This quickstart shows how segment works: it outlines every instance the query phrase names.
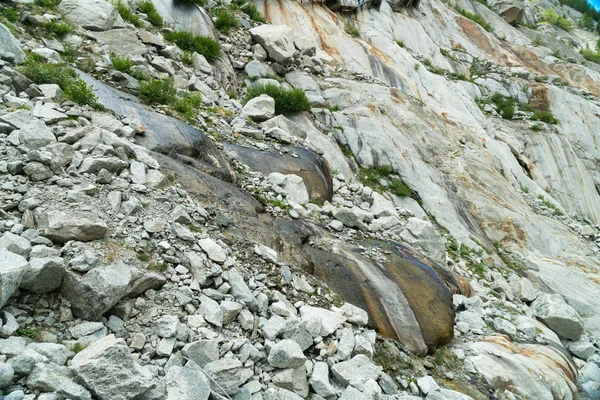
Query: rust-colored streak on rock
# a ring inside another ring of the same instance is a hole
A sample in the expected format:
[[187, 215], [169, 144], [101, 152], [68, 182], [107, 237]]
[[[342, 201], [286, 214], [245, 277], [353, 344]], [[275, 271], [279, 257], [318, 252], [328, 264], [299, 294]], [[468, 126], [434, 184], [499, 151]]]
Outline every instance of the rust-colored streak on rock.
[[475, 45], [488, 54], [490, 58], [500, 63], [506, 63], [507, 61], [505, 56], [500, 57], [500, 55], [498, 51], [494, 49], [488, 36], [486, 31], [478, 24], [462, 16], [455, 16], [455, 20], [459, 26], [466, 35]]
[[550, 109], [550, 105], [549, 92], [548, 88], [543, 84], [535, 82], [531, 84], [530, 88], [532, 92], [532, 96], [529, 103], [533, 108], [542, 110], [546, 110], [546, 111]]

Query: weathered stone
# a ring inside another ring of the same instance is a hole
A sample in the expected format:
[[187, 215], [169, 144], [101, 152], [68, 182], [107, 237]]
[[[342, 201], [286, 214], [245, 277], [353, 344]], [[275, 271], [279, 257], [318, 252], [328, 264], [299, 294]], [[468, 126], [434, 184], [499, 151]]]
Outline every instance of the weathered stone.
[[361, 354], [355, 356], [350, 360], [339, 363], [332, 366], [332, 373], [336, 380], [345, 387], [352, 384], [354, 386], [363, 384], [370, 379], [377, 379], [382, 371], [381, 367], [374, 364], [365, 356]]
[[278, 368], [297, 368], [305, 364], [306, 359], [299, 345], [295, 342], [285, 338], [273, 346], [269, 352], [268, 361], [271, 366]]
[[67, 19], [86, 29], [94, 31], [105, 31], [113, 28], [124, 27], [124, 24], [115, 6], [108, 2], [101, 0], [66, 0], [61, 2], [58, 9], [61, 14]]
[[219, 343], [215, 340], [200, 340], [185, 345], [182, 351], [183, 355], [194, 362], [199, 366], [203, 368], [207, 364], [219, 359]]
[[582, 320], [576, 311], [564, 301], [561, 295], [557, 294], [544, 294], [539, 297], [532, 303], [531, 308], [536, 318], [541, 321], [563, 339], [578, 340], [583, 332], [584, 329]]
[[4, 54], [4, 58], [11, 58], [15, 61], [19, 63], [25, 59], [25, 55], [21, 49], [18, 41], [12, 34], [8, 28], [2, 24], [0, 24], [0, 54]]
[[[310, 333], [316, 336], [317, 335], [324, 337], [328, 336], [337, 330], [346, 320], [344, 316], [334, 312], [321, 308], [309, 306], [304, 306], [300, 308], [301, 320], [306, 326]], [[309, 325], [316, 326], [318, 328], [314, 333], [309, 327]]]
[[173, 367], [168, 370], [166, 375], [167, 383], [167, 400], [207, 400], [211, 392], [211, 387], [210, 382], [200, 367], [192, 361], [188, 361], [184, 367]]
[[202, 249], [206, 252], [209, 258], [214, 261], [219, 263], [223, 263], [227, 258], [225, 250], [211, 238], [206, 238], [198, 241], [198, 243]]
[[244, 376], [242, 365], [239, 360], [230, 358], [224, 358], [219, 360], [211, 362], [205, 365], [204, 369], [215, 382], [211, 381], [211, 385], [214, 391], [218, 392], [224, 390], [227, 394], [232, 395], [236, 393], [238, 389], [250, 376]]
[[305, 398], [309, 395], [309, 387], [306, 375], [306, 370], [304, 365], [297, 368], [290, 368], [279, 371], [274, 375], [272, 380], [273, 384], [280, 387], [291, 391]]
[[275, 113], [275, 100], [269, 96], [265, 94], [261, 94], [261, 95], [252, 99], [247, 102], [242, 111], [242, 115], [250, 118], [255, 121], [262, 121], [267, 120], [273, 117]]
[[253, 39], [265, 49], [272, 60], [279, 63], [286, 63], [294, 54], [295, 50], [293, 40], [293, 32], [287, 25], [270, 25], [266, 24], [251, 29], [250, 33]]
[[109, 335], [86, 348], [74, 357], [71, 364], [71, 368], [87, 388], [100, 400], [127, 400], [135, 398], [142, 398], [156, 388], [156, 383], [151, 373], [139, 365], [131, 358], [129, 349], [123, 339], [116, 339], [113, 335]]
[[55, 243], [64, 243], [70, 240], [75, 240], [85, 242], [100, 239], [106, 235], [107, 229], [106, 223], [99, 217], [91, 213], [84, 213], [77, 211], [64, 212], [57, 210], [51, 210], [46, 212], [38, 211], [36, 208], [35, 219], [37, 229], [41, 231], [43, 235], [47, 237]]
[[29, 268], [27, 274], [21, 283], [20, 287], [34, 293], [47, 293], [56, 290], [61, 286], [65, 270], [64, 260], [59, 257], [50, 257], [48, 258], [31, 258]]
[[49, 363], [38, 363], [31, 372], [27, 379], [26, 383], [27, 387], [33, 390], [39, 390], [45, 392], [55, 392], [67, 398], [75, 400], [91, 400], [92, 396], [87, 389], [75, 382], [75, 376], [69, 368]]
[[0, 248], [3, 248], [14, 253], [22, 256], [28, 258], [31, 251], [31, 243], [24, 237], [19, 236], [14, 234], [10, 232], [5, 232], [0, 238]]
[[56, 142], [56, 138], [50, 129], [45, 124], [42, 120], [36, 118], [31, 120], [19, 130], [19, 137], [20, 143], [31, 149], [38, 149], [52, 143]]
[[17, 290], [21, 283], [28, 273], [29, 265], [26, 259], [19, 255], [4, 249], [0, 249], [0, 307], [4, 306], [13, 293]]
[[[71, 303], [73, 314], [77, 317], [92, 321], [97, 320], [107, 311], [112, 307], [125, 295], [132, 276], [129, 267], [120, 263], [95, 268], [88, 272], [82, 276], [75, 272], [67, 272], [64, 279], [61, 292], [62, 296]], [[86, 296], [81, 296], [83, 292]]]
[[326, 398], [332, 396], [336, 394], [336, 390], [331, 384], [329, 378], [329, 370], [328, 366], [326, 362], [316, 362], [313, 368], [312, 374], [309, 382], [314, 391], [319, 395]]

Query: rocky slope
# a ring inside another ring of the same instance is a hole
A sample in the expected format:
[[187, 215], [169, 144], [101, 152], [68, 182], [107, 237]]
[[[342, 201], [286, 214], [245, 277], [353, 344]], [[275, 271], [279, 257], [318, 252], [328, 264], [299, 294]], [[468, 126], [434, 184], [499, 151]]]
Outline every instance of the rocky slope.
[[[576, 23], [583, 17], [575, 10], [545, 1], [496, 3], [423, 1], [409, 8], [397, 1], [365, 6], [352, 12], [334, 11], [320, 3], [256, 2], [258, 12], [242, 2], [195, 4], [168, 0], [114, 5], [102, 0], [3, 2], [0, 30], [0, 301], [0, 386], [6, 399], [407, 399], [600, 399], [600, 290], [598, 244], [600, 210], [597, 138], [600, 134], [600, 67], [578, 52], [595, 46], [599, 36], [581, 28], [566, 30], [542, 21], [546, 9], [556, 9], [562, 18]], [[265, 95], [242, 101], [260, 83], [305, 93], [311, 112], [279, 113], [280, 101]], [[210, 37], [221, 45], [219, 57], [180, 50], [172, 29]], [[146, 92], [151, 78], [167, 79], [168, 85]], [[223, 12], [238, 22], [224, 28]]]

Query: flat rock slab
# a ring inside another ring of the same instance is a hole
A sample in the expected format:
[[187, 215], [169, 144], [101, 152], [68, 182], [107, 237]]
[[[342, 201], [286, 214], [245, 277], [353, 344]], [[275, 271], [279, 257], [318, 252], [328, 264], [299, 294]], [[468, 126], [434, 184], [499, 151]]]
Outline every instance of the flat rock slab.
[[107, 45], [109, 51], [120, 57], [127, 57], [140, 56], [146, 53], [146, 47], [131, 30], [125, 29], [115, 29], [105, 32], [97, 32], [90, 35], [98, 41]]
[[35, 212], [35, 221], [38, 229], [45, 236], [54, 242], [61, 244], [71, 240], [86, 242], [103, 238], [106, 234], [108, 228], [106, 223], [99, 216], [89, 213], [76, 212], [76, 211], [65, 212], [56, 210], [52, 210], [45, 212], [41, 211]]

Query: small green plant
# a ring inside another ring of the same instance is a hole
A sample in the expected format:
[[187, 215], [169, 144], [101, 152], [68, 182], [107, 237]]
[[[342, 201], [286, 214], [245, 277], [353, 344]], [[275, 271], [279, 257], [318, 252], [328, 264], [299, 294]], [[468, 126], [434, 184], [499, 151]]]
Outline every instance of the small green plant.
[[132, 24], [137, 27], [141, 27], [142, 25], [141, 21], [138, 15], [131, 11], [127, 4], [121, 0], [120, 0], [115, 3], [118, 12], [124, 21], [126, 21]]
[[181, 54], [180, 58], [182, 63], [187, 66], [192, 66], [194, 62], [194, 58], [193, 54], [195, 53], [189, 51], [185, 51]]
[[51, 22], [44, 24], [44, 28], [48, 33], [53, 34], [59, 37], [61, 37], [74, 31], [74, 28], [70, 25], [64, 22], [52, 21]]
[[52, 9], [56, 7], [60, 2], [60, 0], [35, 0], [35, 4], [40, 7], [45, 8]]
[[149, 262], [151, 259], [150, 255], [144, 251], [140, 251], [136, 256], [137, 259], [143, 262]]
[[400, 40], [397, 40], [395, 41], [398, 46], [402, 48], [405, 48], [405, 44], [404, 42]]
[[176, 44], [181, 50], [192, 52], [194, 51], [204, 56], [208, 62], [217, 58], [220, 54], [220, 48], [219, 44], [209, 37], [199, 36], [186, 31], [172, 31], [164, 34], [164, 38]]
[[532, 131], [537, 132], [542, 131], [544, 127], [543, 124], [537, 123], [534, 124], [530, 126], [530, 128]]
[[553, 214], [557, 216], [563, 216], [564, 214], [557, 206], [548, 200], [542, 195], [538, 195], [538, 199], [541, 200], [542, 204], [548, 208], [552, 209], [553, 210]]
[[569, 19], [562, 17], [560, 17], [554, 9], [547, 9], [542, 12], [541, 17], [541, 21], [550, 24], [557, 26], [557, 27], [566, 31], [570, 31], [573, 27], [573, 23]]
[[535, 46], [541, 46], [543, 45], [543, 41], [540, 35], [537, 35], [532, 42]]
[[114, 68], [115, 69], [121, 72], [129, 74], [131, 73], [131, 69], [134, 65], [134, 62], [132, 61], [127, 57], [120, 57], [116, 55], [112, 53], [111, 52], [110, 59]]
[[593, 51], [588, 48], [580, 50], [580, 54], [588, 61], [589, 61], [600, 64], [600, 49], [597, 53]]
[[483, 27], [486, 31], [491, 32], [492, 30], [492, 26], [481, 16], [477, 14], [473, 13], [470, 12], [458, 6], [454, 8], [458, 12], [463, 16], [469, 19]]
[[163, 24], [163, 20], [162, 18], [151, 1], [142, 1], [138, 6], [141, 12], [147, 15], [148, 20], [153, 26], [157, 27], [161, 27]]
[[543, 110], [534, 110], [533, 116], [530, 119], [534, 121], [541, 121], [550, 124], [556, 124], [559, 122], [552, 112]]
[[176, 91], [173, 80], [172, 78], [162, 79], [157, 79], [153, 78], [140, 83], [139, 93], [139, 97], [144, 101], [151, 104], [159, 104], [168, 105], [174, 102], [176, 98]]
[[170, 183], [173, 184], [176, 182], [176, 174], [174, 173], [167, 173], [166, 176]]
[[192, 120], [196, 119], [199, 113], [199, 108], [202, 104], [202, 98], [200, 92], [185, 92], [183, 96], [174, 101], [173, 107], [178, 113], [188, 120]]
[[495, 93], [489, 100], [489, 102], [495, 105], [498, 112], [503, 119], [511, 120], [514, 116], [515, 108], [515, 101], [510, 97], [505, 97], [499, 93]]
[[348, 35], [355, 37], [360, 37], [360, 32], [356, 27], [349, 23], [346, 23], [345, 26], [345, 30]]
[[203, 7], [206, 5], [207, 1], [208, 0], [176, 0], [178, 1], [190, 4], [200, 5], [198, 6]]
[[76, 343], [75, 343], [72, 349], [72, 351], [76, 354], [77, 354], [82, 351], [86, 348], [86, 346], [78, 342]]
[[76, 47], [69, 43], [66, 43], [63, 45], [64, 49], [61, 53], [61, 55], [65, 61], [71, 63], [71, 62], [75, 62], [75, 58], [77, 54], [78, 50]]
[[166, 272], [168, 269], [168, 263], [165, 261], [160, 262], [153, 261], [149, 263], [148, 262], [147, 269], [149, 270], [162, 273]]
[[25, 337], [27, 338], [34, 339], [36, 338], [38, 333], [35, 329], [31, 329], [19, 328], [16, 332], [17, 336]]
[[253, 3], [248, 3], [243, 5], [240, 9], [243, 12], [249, 16], [253, 21], [261, 23], [265, 23], [266, 21], [257, 8]]
[[214, 11], [215, 17], [216, 15], [215, 26], [221, 33], [225, 34], [229, 34], [230, 29], [239, 27], [239, 21], [231, 11], [226, 8], [219, 8]]
[[66, 63], [59, 63], [53, 64], [47, 63], [39, 56], [34, 54], [30, 54], [19, 68], [20, 72], [36, 83], [41, 84], [54, 83], [59, 85], [65, 94], [66, 98], [80, 104], [87, 105], [97, 108], [101, 108], [96, 95], [93, 92], [92, 88], [79, 78], [75, 72]]
[[22, 12], [18, 10], [10, 7], [5, 6], [1, 11], [3, 16], [10, 22], [16, 22], [19, 20], [21, 13]]
[[418, 63], [414, 65], [414, 70], [417, 71], [418, 71], [420, 67], [420, 63], [419, 65]]
[[253, 98], [260, 96], [261, 94], [265, 94], [271, 97], [275, 100], [275, 110], [276, 114], [295, 114], [304, 111], [310, 111], [311, 106], [305, 93], [302, 89], [295, 88], [297, 89], [288, 90], [280, 86], [273, 84], [256, 84], [250, 86], [247, 90], [246, 102]]
[[[392, 167], [386, 165], [373, 168], [361, 168], [359, 171], [359, 178], [363, 184], [369, 186], [374, 189], [379, 191], [383, 191], [387, 190], [396, 195], [402, 197], [410, 196], [412, 194], [412, 190], [400, 179], [389, 177], [393, 172]], [[387, 186], [384, 187], [381, 183], [382, 179], [387, 181]]]
[[236, 90], [232, 88], [227, 90], [226, 93], [230, 99], [237, 99], [238, 97], [237, 91]]

